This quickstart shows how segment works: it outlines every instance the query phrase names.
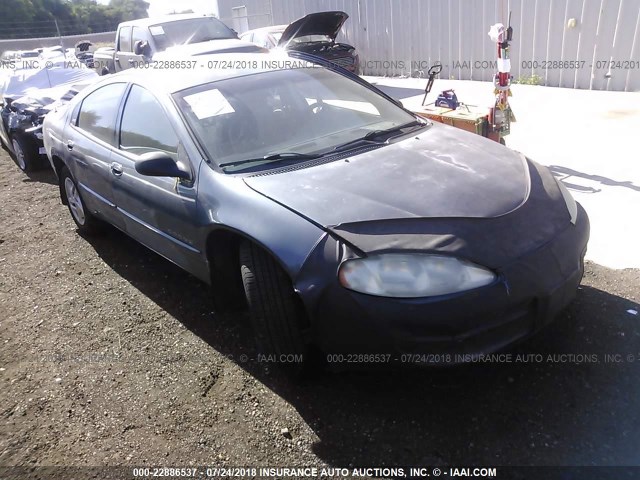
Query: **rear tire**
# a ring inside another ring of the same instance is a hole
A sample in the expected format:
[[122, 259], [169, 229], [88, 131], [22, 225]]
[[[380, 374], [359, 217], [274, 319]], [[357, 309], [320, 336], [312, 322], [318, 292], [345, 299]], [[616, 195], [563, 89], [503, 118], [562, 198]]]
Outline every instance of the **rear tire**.
[[92, 235], [97, 233], [101, 230], [99, 220], [89, 212], [80, 194], [79, 188], [67, 167], [63, 166], [60, 172], [60, 190], [64, 200], [68, 207], [72, 218], [77, 227], [78, 231], [83, 234]]
[[308, 362], [308, 351], [302, 335], [301, 322], [304, 318], [301, 306], [287, 275], [269, 254], [253, 243], [246, 242], [241, 245], [239, 253], [242, 279], [259, 352], [267, 355], [290, 373], [297, 375], [301, 373]]

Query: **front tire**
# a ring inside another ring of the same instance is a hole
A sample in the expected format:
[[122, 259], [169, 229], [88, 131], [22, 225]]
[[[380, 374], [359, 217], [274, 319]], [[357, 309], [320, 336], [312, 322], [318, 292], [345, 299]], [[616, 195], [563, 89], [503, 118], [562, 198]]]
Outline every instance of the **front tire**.
[[246, 242], [241, 245], [239, 254], [242, 279], [258, 348], [261, 352], [270, 356], [289, 372], [296, 374], [301, 373], [308, 359], [307, 347], [302, 336], [302, 322], [304, 318], [301, 306], [287, 275], [269, 254], [253, 243]]
[[33, 145], [21, 136], [16, 135], [10, 138], [16, 163], [21, 170], [26, 173], [38, 169], [41, 165], [41, 160], [37, 151]]
[[81, 197], [79, 189], [68, 168], [66, 166], [61, 169], [60, 176], [60, 187], [63, 198], [69, 209], [72, 218], [76, 225], [79, 232], [86, 234], [95, 234], [100, 230], [98, 219], [90, 213]]

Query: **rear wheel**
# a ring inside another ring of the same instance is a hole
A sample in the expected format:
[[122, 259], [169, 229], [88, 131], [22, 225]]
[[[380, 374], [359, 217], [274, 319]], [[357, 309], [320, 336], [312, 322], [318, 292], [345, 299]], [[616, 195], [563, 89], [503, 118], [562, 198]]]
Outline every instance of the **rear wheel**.
[[66, 166], [61, 169], [60, 178], [60, 186], [63, 197], [65, 200], [70, 212], [79, 232], [87, 234], [93, 234], [99, 231], [99, 221], [88, 211], [80, 194], [79, 189], [68, 168]]
[[269, 355], [270, 359], [279, 363], [283, 368], [291, 373], [298, 374], [302, 372], [308, 357], [308, 351], [302, 335], [303, 312], [288, 276], [269, 254], [253, 243], [246, 242], [241, 245], [239, 253], [242, 279], [258, 347], [261, 353]]

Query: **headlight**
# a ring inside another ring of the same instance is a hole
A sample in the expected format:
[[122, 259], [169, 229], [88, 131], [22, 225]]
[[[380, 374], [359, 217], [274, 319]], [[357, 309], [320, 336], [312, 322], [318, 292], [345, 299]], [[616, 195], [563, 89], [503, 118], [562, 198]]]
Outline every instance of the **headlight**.
[[496, 276], [492, 271], [469, 262], [448, 256], [425, 254], [400, 254], [393, 253], [376, 255], [360, 259], [347, 260], [341, 266], [339, 272], [339, 281], [345, 287], [358, 292], [377, 296], [407, 298], [426, 297], [460, 292], [488, 285], [495, 281]]
[[563, 197], [569, 213], [571, 219], [571, 223], [575, 225], [577, 218], [578, 211], [577, 204], [575, 200], [570, 193], [564, 184], [560, 180], [556, 178], [559, 188]]

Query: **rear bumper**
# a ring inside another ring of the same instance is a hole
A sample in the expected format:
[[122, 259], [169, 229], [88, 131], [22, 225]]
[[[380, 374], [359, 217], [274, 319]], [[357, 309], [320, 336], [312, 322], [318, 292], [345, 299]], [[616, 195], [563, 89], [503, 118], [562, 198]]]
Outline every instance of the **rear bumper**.
[[[580, 205], [576, 225], [570, 225], [550, 242], [501, 268], [499, 280], [492, 285], [465, 293], [431, 298], [409, 299], [383, 298], [360, 294], [343, 288], [336, 281], [326, 288], [314, 306], [312, 335], [319, 347], [337, 363], [367, 363], [367, 359], [376, 362], [411, 364], [449, 365], [467, 362], [478, 356], [494, 353], [533, 334], [552, 321], [573, 299], [584, 272], [584, 257], [589, 236], [589, 218]], [[380, 354], [386, 357], [368, 357], [362, 354]]]

